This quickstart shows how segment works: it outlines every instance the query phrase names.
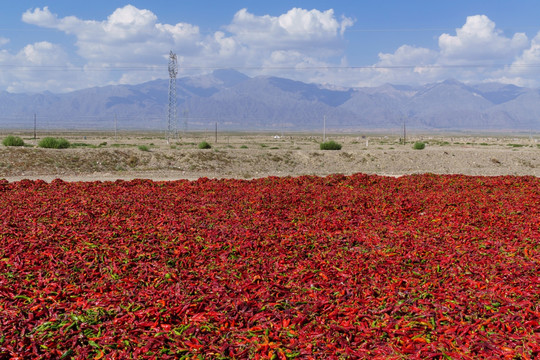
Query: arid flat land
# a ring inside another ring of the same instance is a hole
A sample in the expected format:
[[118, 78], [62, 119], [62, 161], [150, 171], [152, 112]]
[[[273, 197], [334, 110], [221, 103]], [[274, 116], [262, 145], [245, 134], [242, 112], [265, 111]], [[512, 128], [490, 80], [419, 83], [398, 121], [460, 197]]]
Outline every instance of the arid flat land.
[[[0, 144], [0, 178], [15, 181], [23, 179], [42, 179], [48, 182], [58, 178], [68, 181], [103, 181], [140, 178], [159, 180], [196, 179], [201, 177], [250, 179], [271, 176], [286, 176], [344, 174], [363, 173], [390, 176], [425, 173], [479, 175], [525, 175], [540, 176], [540, 144], [537, 136], [517, 135], [469, 136], [461, 134], [455, 135], [410, 135], [404, 144], [398, 136], [384, 135], [328, 135], [325, 140], [333, 140], [343, 145], [339, 151], [321, 150], [322, 134], [286, 134], [282, 136], [271, 133], [258, 134], [232, 133], [215, 135], [208, 133], [186, 133], [168, 141], [163, 133], [123, 133], [116, 136], [103, 132], [63, 132], [38, 136], [35, 140], [32, 134], [3, 130], [0, 136], [15, 135], [22, 137], [26, 145], [22, 147], [6, 147]], [[37, 147], [38, 141], [45, 136], [63, 137], [71, 143], [73, 147], [66, 149], [45, 149]], [[204, 140], [211, 144], [212, 149], [199, 149], [198, 144]], [[412, 149], [416, 141], [424, 142], [426, 146], [423, 150]]]

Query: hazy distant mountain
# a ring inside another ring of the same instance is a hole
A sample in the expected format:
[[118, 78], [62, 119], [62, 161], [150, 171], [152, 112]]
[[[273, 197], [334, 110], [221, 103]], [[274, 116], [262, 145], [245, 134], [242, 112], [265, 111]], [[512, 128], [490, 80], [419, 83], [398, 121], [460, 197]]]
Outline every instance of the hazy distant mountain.
[[[219, 70], [207, 75], [181, 78], [177, 80], [178, 128], [198, 129], [213, 128], [216, 122], [224, 130], [312, 130], [321, 128], [325, 117], [328, 129], [356, 130], [367, 129], [397, 129], [405, 122], [409, 128], [423, 129], [472, 130], [540, 130], [540, 90], [495, 83], [468, 85], [455, 80], [415, 87], [388, 84], [371, 88], [332, 89], [323, 86], [275, 77], [250, 77], [233, 70]], [[34, 94], [14, 94], [0, 91], [0, 127], [32, 127], [35, 113], [40, 128], [111, 129], [116, 126], [120, 129], [148, 129], [163, 130], [167, 128], [167, 112], [169, 79], [163, 79], [136, 85], [120, 85], [86, 89], [63, 94], [44, 93]]]

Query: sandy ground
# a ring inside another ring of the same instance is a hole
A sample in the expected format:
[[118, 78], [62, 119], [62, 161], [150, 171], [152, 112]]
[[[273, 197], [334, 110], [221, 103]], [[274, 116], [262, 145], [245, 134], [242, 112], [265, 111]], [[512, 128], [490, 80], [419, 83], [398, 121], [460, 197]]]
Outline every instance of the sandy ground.
[[[450, 136], [418, 135], [408, 138], [404, 145], [398, 137], [385, 135], [333, 135], [327, 137], [343, 145], [340, 151], [323, 151], [319, 149], [322, 136], [300, 134], [281, 136], [273, 134], [220, 134], [219, 138], [202, 133], [179, 137], [168, 142], [162, 134], [125, 134], [115, 137], [97, 133], [77, 134], [59, 134], [75, 146], [67, 149], [43, 149], [36, 146], [37, 140], [21, 134], [26, 143], [26, 147], [10, 147], [0, 146], [0, 178], [15, 181], [23, 179], [42, 179], [48, 182], [58, 178], [68, 181], [112, 181], [118, 179], [128, 180], [138, 178], [158, 180], [196, 179], [201, 177], [249, 179], [270, 176], [286, 176], [343, 174], [362, 173], [395, 176], [424, 173], [480, 175], [523, 175], [540, 176], [540, 145], [537, 138], [528, 136]], [[198, 144], [204, 140], [208, 141], [213, 148], [204, 150], [198, 148]], [[413, 149], [414, 141], [423, 141], [427, 146], [422, 150]]]

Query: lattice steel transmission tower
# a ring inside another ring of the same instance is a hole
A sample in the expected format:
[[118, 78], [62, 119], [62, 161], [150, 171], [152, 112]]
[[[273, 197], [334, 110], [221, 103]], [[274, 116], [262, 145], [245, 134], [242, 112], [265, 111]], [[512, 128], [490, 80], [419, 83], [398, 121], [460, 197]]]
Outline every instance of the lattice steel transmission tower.
[[168, 96], [169, 100], [168, 107], [168, 122], [167, 139], [167, 143], [169, 143], [171, 138], [175, 136], [176, 129], [177, 115], [177, 106], [176, 83], [176, 79], [178, 72], [177, 55], [171, 51], [169, 57], [168, 69], [169, 73], [169, 87]]

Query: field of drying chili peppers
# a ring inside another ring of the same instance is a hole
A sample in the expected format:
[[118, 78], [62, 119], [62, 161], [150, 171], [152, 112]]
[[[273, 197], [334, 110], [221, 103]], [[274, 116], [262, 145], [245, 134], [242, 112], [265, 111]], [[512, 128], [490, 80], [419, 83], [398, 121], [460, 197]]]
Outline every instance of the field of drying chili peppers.
[[0, 359], [20, 358], [66, 359], [221, 358], [333, 359], [344, 358], [487, 358], [530, 359], [540, 356], [540, 179], [533, 177], [470, 177], [455, 175], [416, 175], [393, 178], [359, 174], [350, 176], [280, 178], [154, 182], [147, 180], [69, 183], [58, 180], [48, 183], [41, 181], [0, 182]]

